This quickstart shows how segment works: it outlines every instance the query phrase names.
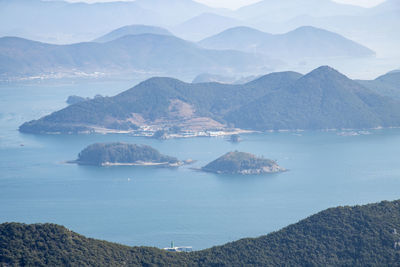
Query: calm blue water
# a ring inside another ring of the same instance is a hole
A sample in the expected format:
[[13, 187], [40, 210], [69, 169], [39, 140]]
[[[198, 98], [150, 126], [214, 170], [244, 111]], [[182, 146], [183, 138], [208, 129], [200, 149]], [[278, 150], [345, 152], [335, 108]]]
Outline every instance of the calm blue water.
[[[69, 84], [0, 85], [0, 223], [13, 221], [26, 223], [49, 222], [60, 224], [86, 236], [133, 245], [142, 245], [162, 247], [168, 246], [172, 240], [178, 245], [192, 245], [196, 250], [246, 237], [255, 237], [281, 228], [329, 207], [367, 203], [400, 198], [400, 129], [376, 130], [370, 135], [342, 137], [333, 132], [274, 133], [245, 135], [241, 144], [232, 144], [221, 138], [198, 138], [161, 141], [120, 135], [40, 136], [19, 134], [16, 129], [22, 122], [36, 118], [65, 106], [64, 102], [68, 95], [92, 96], [98, 93], [112, 95], [130, 87], [134, 83]], [[192, 171], [187, 167], [176, 169], [133, 167], [114, 167], [102, 168], [62, 164], [67, 160], [75, 159], [80, 150], [91, 143], [119, 141], [151, 145], [163, 153], [183, 159], [192, 158], [198, 160], [193, 167], [199, 167], [229, 151], [237, 150], [249, 152], [276, 160], [291, 171], [282, 174], [247, 177], [216, 175]]]

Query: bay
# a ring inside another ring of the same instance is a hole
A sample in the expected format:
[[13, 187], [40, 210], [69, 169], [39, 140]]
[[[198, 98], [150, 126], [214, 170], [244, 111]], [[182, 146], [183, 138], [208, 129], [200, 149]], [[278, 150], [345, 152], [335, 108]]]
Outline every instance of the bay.
[[[246, 237], [256, 237], [279, 229], [322, 210], [333, 206], [362, 204], [400, 198], [400, 158], [398, 154], [400, 147], [400, 129], [370, 130], [371, 135], [341, 136], [336, 132], [309, 131], [305, 132], [261, 133], [244, 135], [242, 143], [234, 144], [223, 138], [198, 138], [166, 140], [162, 141], [125, 135], [33, 135], [21, 134], [16, 130], [21, 123], [44, 115], [64, 107], [66, 98], [73, 94], [92, 97], [96, 94], [113, 95], [129, 88], [139, 81], [132, 80], [122, 82], [107, 82], [4, 84], [0, 84], [0, 223], [7, 222], [42, 223], [47, 222], [61, 224], [83, 235], [129, 245], [140, 245], [166, 247], [172, 241], [181, 246], [192, 246], [196, 249], [202, 249]], [[148, 167], [95, 167], [74, 165], [62, 163], [76, 158], [78, 153], [87, 145], [98, 142], [112, 142], [116, 141], [150, 145], [165, 154], [177, 157], [182, 160], [190, 158], [198, 161], [194, 165], [176, 169]], [[248, 152], [276, 160], [289, 171], [284, 173], [258, 176], [217, 175], [194, 171], [189, 167], [200, 167], [229, 151], [236, 150]]]

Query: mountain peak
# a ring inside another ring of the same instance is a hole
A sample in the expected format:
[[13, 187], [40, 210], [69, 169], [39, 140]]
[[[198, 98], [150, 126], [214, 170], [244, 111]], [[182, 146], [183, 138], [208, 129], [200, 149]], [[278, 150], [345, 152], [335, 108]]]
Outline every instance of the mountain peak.
[[331, 32], [327, 30], [319, 28], [312, 26], [302, 26], [297, 28], [292, 31], [288, 32], [287, 34], [293, 33], [306, 34], [324, 34], [322, 33], [328, 34], [339, 35], [333, 32]]
[[224, 31], [227, 32], [231, 32], [235, 31], [240, 32], [251, 32], [266, 33], [264, 32], [263, 32], [254, 28], [246, 26], [236, 26], [238, 27], [233, 27], [226, 30]]
[[320, 66], [302, 77], [299, 81], [301, 85], [300, 88], [307, 88], [307, 90], [313, 89], [311, 90], [321, 91], [319, 90], [325, 91], [329, 89], [341, 90], [345, 88], [349, 89], [350, 88], [354, 89], [360, 87], [359, 84], [349, 78], [335, 69], [329, 66]]
[[139, 24], [135, 24], [133, 25], [129, 25], [121, 27], [110, 32], [94, 40], [94, 42], [106, 42], [114, 40], [127, 35], [153, 34], [164, 35], [172, 36], [172, 33], [165, 29], [160, 27]]
[[323, 65], [313, 70], [313, 72], [332, 72], [339, 73], [339, 71], [338, 71], [332, 67], [331, 67], [328, 65]]
[[306, 26], [301, 26], [295, 29], [295, 30], [310, 31], [319, 30], [323, 30], [319, 28], [313, 26], [305, 25]]
[[313, 70], [305, 76], [334, 76], [335, 78], [340, 77], [348, 79], [345, 75], [341, 73], [337, 70], [327, 65], [323, 65], [325, 66], [321, 66]]

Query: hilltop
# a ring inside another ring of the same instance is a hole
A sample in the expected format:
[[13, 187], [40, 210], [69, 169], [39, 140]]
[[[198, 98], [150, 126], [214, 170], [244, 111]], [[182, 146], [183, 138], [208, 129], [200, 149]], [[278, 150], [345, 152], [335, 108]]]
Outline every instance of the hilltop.
[[285, 171], [285, 169], [279, 166], [275, 161], [258, 157], [249, 153], [234, 151], [236, 152], [229, 152], [208, 164], [201, 169], [202, 170], [207, 172], [211, 172], [219, 174], [242, 174], [240, 175], [258, 174], [273, 173]]
[[52, 224], [37, 224], [29, 225], [17, 223], [4, 223], [0, 225], [0, 265], [21, 266], [27, 265], [36, 266], [146, 266], [156, 265], [161, 266], [323, 266], [397, 266], [400, 259], [400, 252], [394, 245], [399, 239], [399, 235], [394, 233], [394, 229], [399, 230], [400, 222], [400, 201], [385, 202], [361, 206], [332, 208], [321, 212], [276, 232], [256, 238], [248, 238], [200, 251], [189, 253], [170, 253], [156, 248], [140, 247], [130, 247], [84, 237], [64, 227]]
[[145, 25], [129, 25], [127, 26], [121, 27], [110, 32], [100, 37], [96, 38], [93, 42], [100, 42], [102, 43], [112, 41], [125, 36], [128, 35], [152, 34], [161, 35], [167, 35], [171, 36], [173, 34], [166, 29], [160, 27]]

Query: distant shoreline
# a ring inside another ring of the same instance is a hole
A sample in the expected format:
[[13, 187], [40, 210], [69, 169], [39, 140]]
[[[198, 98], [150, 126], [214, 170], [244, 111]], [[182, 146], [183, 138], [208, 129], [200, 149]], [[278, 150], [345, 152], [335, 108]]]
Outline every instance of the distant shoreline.
[[[184, 132], [178, 133], [171, 133], [165, 132], [165, 139], [186, 138], [201, 137], [223, 137], [238, 134], [261, 133], [261, 131], [252, 130], [236, 129], [228, 129], [224, 130], [201, 130], [200, 131], [190, 130]], [[88, 130], [76, 132], [53, 132], [31, 133], [32, 134], [38, 134], [57, 135], [68, 134], [104, 134], [102, 135], [111, 134], [125, 134], [130, 135], [136, 137], [152, 137], [156, 131], [152, 130], [120, 130], [105, 128], [96, 127], [90, 126], [86, 126]]]
[[[365, 135], [367, 131], [375, 130], [394, 129], [400, 129], [400, 126], [392, 126], [388, 127], [376, 126], [378, 127], [366, 128], [347, 128], [339, 129], [341, 128], [321, 129], [284, 129], [256, 130], [235, 128], [212, 130], [188, 130], [177, 133], [171, 133], [165, 132], [163, 137], [157, 139], [178, 139], [200, 137], [225, 137], [237, 134], [238, 135], [244, 134], [261, 133], [291, 133], [314, 132], [314, 131], [321, 132], [338, 132], [338, 135], [343, 136]], [[143, 137], [152, 138], [157, 131], [153, 129], [127, 130], [121, 130], [105, 128], [93, 126], [85, 126], [88, 130], [73, 132], [75, 131], [65, 132], [26, 132], [22, 131], [22, 133], [38, 135], [62, 135], [81, 134], [85, 135], [96, 134], [100, 134], [104, 135], [111, 134], [124, 134], [136, 137]], [[345, 134], [348, 132], [355, 132], [358, 134]]]

